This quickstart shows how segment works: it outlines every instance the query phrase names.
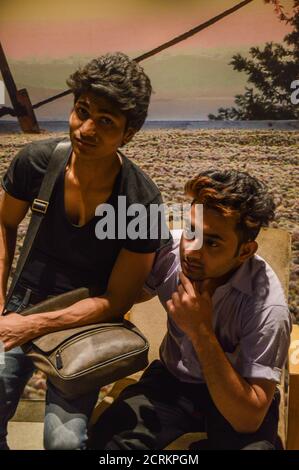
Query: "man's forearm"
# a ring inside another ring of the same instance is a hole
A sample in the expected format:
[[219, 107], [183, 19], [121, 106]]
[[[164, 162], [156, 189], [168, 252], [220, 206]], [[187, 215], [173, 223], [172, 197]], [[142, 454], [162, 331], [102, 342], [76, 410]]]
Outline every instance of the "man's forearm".
[[204, 331], [193, 339], [193, 345], [196, 351], [211, 396], [220, 413], [227, 419], [237, 432], [253, 432], [259, 427], [261, 418], [263, 411], [260, 406], [258, 398], [255, 391], [251, 385], [237, 373], [228, 360], [224, 352], [215, 335], [209, 331]]
[[7, 286], [8, 279], [14, 255], [16, 243], [17, 233], [17, 229], [9, 229], [0, 224], [0, 305], [1, 311], [5, 301]]
[[97, 323], [116, 321], [122, 321], [124, 315], [132, 306], [150, 270], [154, 256], [153, 253], [146, 254], [132, 253], [123, 249], [118, 257], [111, 273], [105, 294], [99, 297], [88, 298], [77, 302], [70, 306], [57, 311], [39, 312], [24, 316], [13, 312], [0, 319], [0, 341], [2, 341], [6, 351], [23, 344], [35, 338], [55, 331]]
[[31, 339], [51, 332], [101, 322], [108, 322], [117, 320], [121, 321], [123, 316], [127, 310], [127, 306], [118, 305], [109, 298], [109, 296], [104, 296], [102, 297], [94, 297], [82, 300], [64, 309], [56, 311], [27, 315], [26, 320], [27, 328], [30, 333]]

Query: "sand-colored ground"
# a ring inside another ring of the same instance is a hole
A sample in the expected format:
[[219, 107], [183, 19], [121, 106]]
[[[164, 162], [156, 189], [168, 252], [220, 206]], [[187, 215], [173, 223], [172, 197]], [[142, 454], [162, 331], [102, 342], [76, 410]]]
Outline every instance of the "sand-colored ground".
[[[264, 181], [268, 185], [277, 205], [276, 216], [272, 226], [287, 229], [292, 235], [292, 262], [290, 268], [290, 283], [289, 304], [292, 312], [299, 322], [299, 202], [298, 194], [299, 178], [299, 132], [242, 130], [196, 130], [192, 131], [176, 130], [139, 131], [134, 140], [122, 151], [151, 176], [162, 192], [165, 202], [182, 202], [184, 182], [199, 171], [210, 168], [231, 168], [246, 171]], [[0, 174], [2, 175], [17, 151], [30, 141], [66, 134], [48, 133], [37, 135], [10, 134], [0, 135]], [[27, 219], [22, 225], [18, 239], [18, 247], [20, 246], [26, 229]], [[39, 382], [42, 395], [44, 386]]]

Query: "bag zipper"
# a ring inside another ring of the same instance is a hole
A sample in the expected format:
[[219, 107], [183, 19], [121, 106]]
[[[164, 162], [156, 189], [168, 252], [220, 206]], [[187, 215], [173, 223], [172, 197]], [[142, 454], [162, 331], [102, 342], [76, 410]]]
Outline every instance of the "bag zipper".
[[[58, 370], [62, 369], [63, 367], [63, 363], [61, 354], [64, 349], [75, 343], [85, 337], [98, 333], [99, 330], [106, 331], [113, 328], [113, 327], [108, 326], [106, 327], [96, 328], [91, 332], [90, 330], [81, 334], [70, 339], [65, 341], [61, 348], [56, 351], [55, 358], [56, 366]], [[138, 332], [134, 332], [137, 333], [140, 338], [144, 340], [146, 346], [147, 342]], [[130, 353], [127, 354], [130, 355]]]
[[61, 355], [61, 351], [59, 349], [56, 353], [55, 359], [56, 361], [56, 366], [58, 370], [59, 370], [63, 368], [63, 364]]
[[108, 326], [109, 327], [104, 327], [96, 328], [91, 332], [90, 330], [72, 338], [68, 340], [63, 344], [61, 348], [56, 351], [55, 358], [56, 366], [59, 371], [63, 368], [63, 362], [61, 354], [64, 349], [72, 344], [85, 337], [90, 336], [90, 334], [95, 334], [100, 330], [104, 331], [112, 328]]

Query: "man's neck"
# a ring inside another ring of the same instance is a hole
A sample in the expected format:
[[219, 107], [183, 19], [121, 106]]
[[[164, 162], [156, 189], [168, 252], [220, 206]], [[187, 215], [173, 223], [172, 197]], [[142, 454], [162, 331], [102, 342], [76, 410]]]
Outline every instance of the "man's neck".
[[107, 183], [114, 180], [121, 167], [122, 163], [121, 157], [117, 153], [112, 156], [106, 157], [100, 160], [93, 158], [89, 158], [86, 156], [81, 157], [80, 155], [73, 152], [71, 158], [70, 162], [67, 168], [74, 178], [79, 182], [81, 187], [86, 187], [90, 188], [94, 184], [97, 188], [101, 182]]
[[[229, 272], [222, 276], [217, 278], [211, 278], [209, 284], [208, 289], [211, 296], [213, 295], [217, 288], [227, 283], [232, 277], [242, 264], [241, 262], [240, 264], [235, 267], [229, 271]], [[201, 289], [203, 281], [199, 282], [198, 281], [198, 286], [201, 291]]]

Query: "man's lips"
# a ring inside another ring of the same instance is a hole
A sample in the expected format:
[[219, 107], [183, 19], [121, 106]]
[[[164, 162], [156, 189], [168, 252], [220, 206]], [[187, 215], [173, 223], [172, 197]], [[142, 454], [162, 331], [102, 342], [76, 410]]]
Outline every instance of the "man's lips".
[[184, 259], [184, 263], [187, 268], [191, 270], [203, 271], [201, 270], [203, 270], [203, 266], [200, 265], [195, 263], [191, 263]]
[[89, 142], [81, 139], [77, 137], [75, 137], [75, 140], [80, 144], [86, 146], [95, 147], [96, 145], [96, 143], [94, 142]]

